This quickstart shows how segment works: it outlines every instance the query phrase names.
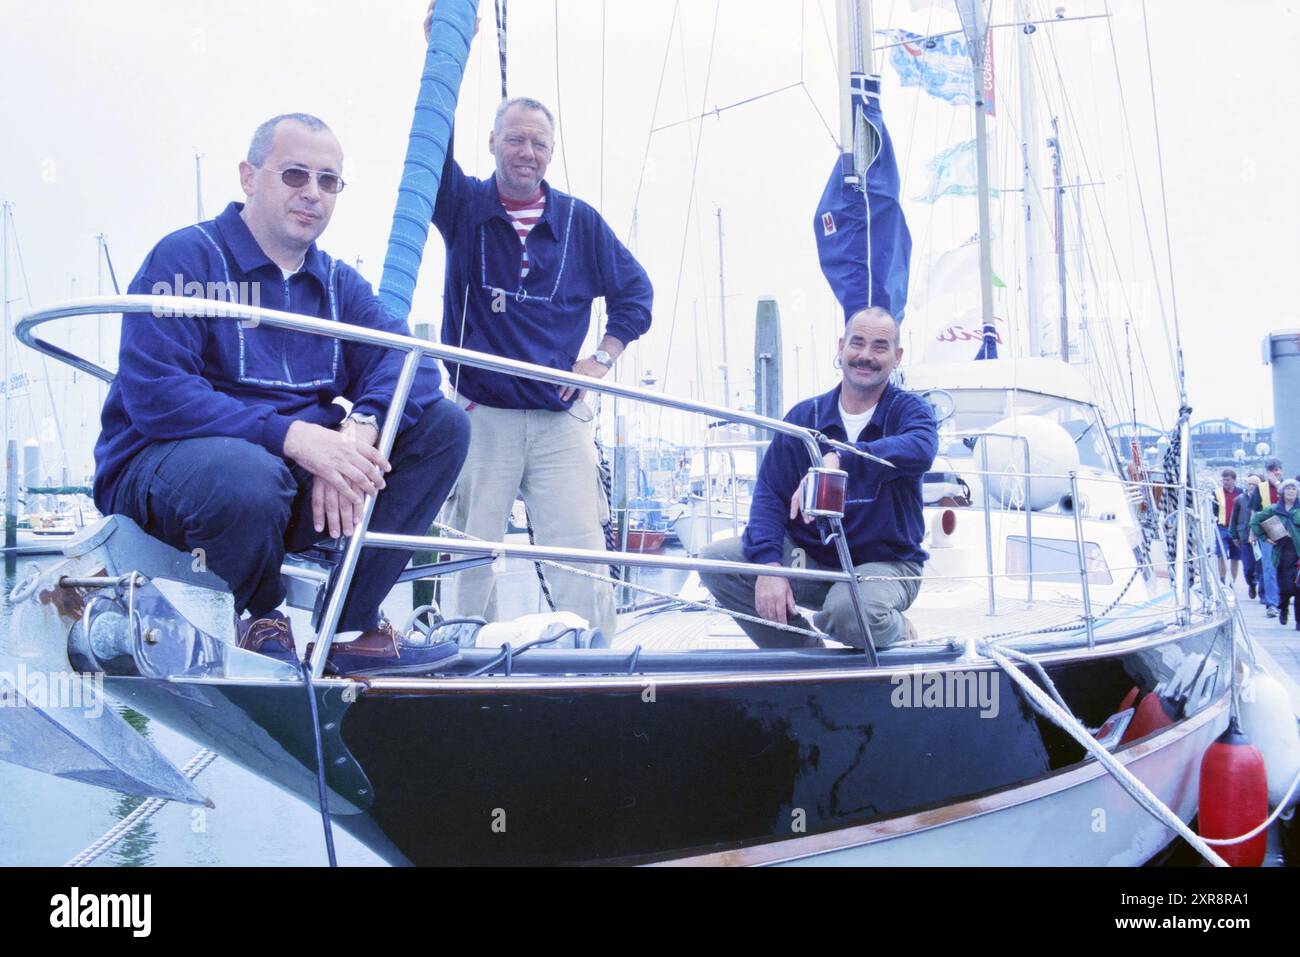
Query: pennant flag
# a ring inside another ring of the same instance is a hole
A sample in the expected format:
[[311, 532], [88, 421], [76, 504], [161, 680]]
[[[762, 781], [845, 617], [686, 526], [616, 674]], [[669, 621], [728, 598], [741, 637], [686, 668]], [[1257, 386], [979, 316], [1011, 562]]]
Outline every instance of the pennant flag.
[[907, 296], [911, 248], [911, 235], [899, 203], [900, 180], [891, 138], [884, 124], [879, 101], [879, 77], [854, 76], [853, 109], [874, 129], [877, 151], [866, 169], [865, 191], [843, 159], [837, 160], [821, 197], [814, 220], [814, 231], [822, 271], [844, 310], [845, 319], [867, 306], [878, 306], [890, 312], [898, 322], [902, 323]]
[[[976, 142], [972, 139], [947, 149], [932, 158], [925, 167], [930, 176], [928, 188], [924, 194], [912, 197], [915, 201], [933, 203], [945, 195], [972, 196], [977, 195]], [[990, 198], [998, 197], [998, 190], [990, 188]]]

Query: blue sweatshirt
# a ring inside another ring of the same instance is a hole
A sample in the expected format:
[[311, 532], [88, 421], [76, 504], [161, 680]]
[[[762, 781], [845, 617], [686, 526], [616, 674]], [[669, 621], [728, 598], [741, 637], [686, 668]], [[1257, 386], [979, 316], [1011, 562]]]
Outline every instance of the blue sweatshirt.
[[[546, 197], [544, 212], [527, 237], [530, 269], [522, 284], [519, 278], [523, 248], [499, 198], [494, 175], [483, 181], [464, 174], [449, 150], [432, 219], [448, 246], [441, 342], [571, 372], [590, 327], [592, 300], [604, 296], [607, 318], [605, 333], [627, 345], [646, 332], [651, 323], [652, 289], [647, 274], [598, 213], [587, 204], [542, 182]], [[561, 402], [556, 385], [448, 363], [448, 374], [456, 390], [474, 402], [498, 408], [566, 410], [574, 401]]]
[[[151, 443], [192, 437], [227, 436], [246, 439], [281, 457], [287, 431], [295, 419], [334, 428], [345, 412], [333, 399], [346, 396], [355, 411], [384, 419], [402, 364], [401, 352], [316, 335], [227, 320], [136, 313], [123, 315], [118, 373], [108, 393], [96, 449], [95, 502], [105, 514], [112, 511], [114, 490], [128, 460]], [[365, 280], [355, 270], [311, 245], [302, 268], [288, 279], [261, 249], [239, 215], [243, 204], [231, 203], [217, 218], [171, 233], [155, 246], [130, 284], [130, 294], [164, 294], [223, 299], [406, 335], [408, 327], [390, 316]], [[402, 427], [412, 424], [429, 404], [441, 398], [436, 362], [426, 357], [403, 414]]]
[[[842, 522], [854, 565], [877, 561], [924, 562], [928, 556], [920, 546], [924, 533], [922, 479], [933, 463], [938, 447], [937, 429], [930, 407], [920, 397], [887, 384], [871, 418], [858, 437], [847, 437], [839, 410], [840, 387], [795, 405], [784, 419], [791, 424], [811, 428], [839, 441], [852, 441], [858, 448], [894, 463], [893, 469], [841, 451], [841, 468], [848, 473], [846, 514]], [[763, 458], [743, 542], [746, 559], [754, 563], [781, 562], [783, 538], [788, 535], [816, 564], [838, 568], [840, 563], [834, 544], [822, 545], [816, 523], [805, 524], [802, 518], [789, 520], [790, 497], [812, 463], [804, 444], [792, 437], [776, 434]]]

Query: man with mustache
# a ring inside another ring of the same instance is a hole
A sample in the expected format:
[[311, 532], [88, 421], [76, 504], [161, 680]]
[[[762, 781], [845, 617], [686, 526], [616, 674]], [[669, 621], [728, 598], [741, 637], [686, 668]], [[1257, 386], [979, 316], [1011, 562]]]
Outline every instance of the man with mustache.
[[[841, 368], [842, 382], [826, 394], [800, 402], [784, 418], [894, 463], [892, 469], [853, 455], [826, 451], [823, 465], [847, 471], [847, 504], [842, 524], [857, 574], [873, 578], [857, 585], [874, 646], [883, 649], [914, 633], [903, 613], [915, 600], [926, 555], [920, 544], [924, 535], [922, 479], [932, 464], [938, 448], [937, 428], [930, 406], [920, 398], [888, 382], [904, 353], [898, 343], [898, 324], [887, 311], [871, 306], [852, 315], [839, 342], [836, 363]], [[744, 536], [713, 543], [702, 552], [703, 558], [790, 567], [798, 559], [804, 567], [841, 570], [835, 545], [824, 543], [812, 518], [801, 514], [800, 488], [810, 463], [802, 441], [776, 434], [763, 459]], [[802, 581], [773, 576], [701, 573], [699, 578], [724, 608], [804, 629], [811, 627], [797, 605], [818, 608], [812, 625], [837, 641], [861, 647], [862, 639], [848, 584]], [[760, 647], [820, 647], [821, 639], [740, 619], [739, 625]]]
[[[128, 516], [154, 537], [193, 554], [230, 585], [237, 613], [250, 613], [238, 626], [240, 646], [291, 662], [298, 660], [288, 619], [277, 610], [286, 595], [279, 571], [286, 550], [302, 550], [324, 536], [352, 535], [367, 496], [379, 493], [370, 526], [377, 531], [425, 534], [459, 472], [469, 442], [466, 415], [440, 394], [437, 363], [424, 361], [404, 410], [388, 408], [403, 360], [401, 352], [245, 322], [170, 314], [158, 311], [123, 315], [118, 374], [108, 394], [96, 449], [95, 501], [103, 513]], [[129, 293], [211, 297], [214, 290], [241, 290], [253, 305], [409, 336], [408, 326], [390, 316], [361, 275], [316, 247], [343, 187], [341, 146], [330, 129], [315, 116], [297, 113], [275, 116], [258, 127], [238, 172], [246, 203], [230, 203], [218, 217], [168, 235], [154, 247], [130, 285]], [[359, 561], [337, 631], [363, 633], [332, 648], [330, 663], [340, 671], [423, 669], [455, 661], [455, 646], [409, 647], [379, 617], [379, 607], [410, 556], [404, 552], [367, 548]], [[400, 428], [389, 460], [375, 448], [383, 420], [400, 413]], [[350, 414], [335, 399], [351, 402]]]

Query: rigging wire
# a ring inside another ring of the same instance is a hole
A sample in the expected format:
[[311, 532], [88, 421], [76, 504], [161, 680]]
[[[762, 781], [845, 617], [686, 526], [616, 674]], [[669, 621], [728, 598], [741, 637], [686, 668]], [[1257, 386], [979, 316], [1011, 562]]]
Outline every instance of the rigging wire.
[[671, 42], [680, 7], [680, 0], [674, 6], [666, 40], [664, 56], [654, 104], [651, 114], [650, 124], [651, 128], [646, 137], [646, 143], [632, 206], [632, 211], [627, 241], [628, 246], [632, 244], [632, 233], [635, 228], [640, 197], [645, 181], [645, 174], [649, 159], [649, 154], [653, 136], [653, 124], [657, 115], [665, 78], [667, 64], [671, 49]]
[[772, 90], [749, 97], [721, 107], [715, 106], [714, 108], [686, 118], [669, 123], [651, 130], [652, 134], [673, 128], [680, 125], [693, 123], [698, 120], [718, 116], [722, 113], [795, 88], [803, 85], [801, 80]]
[[[705, 264], [702, 231], [702, 220], [698, 205], [698, 197], [695, 197], [690, 205], [694, 216], [695, 229], [700, 267], [700, 281], [702, 288], [705, 281]], [[682, 75], [684, 99], [687, 103], [691, 102], [686, 64], [687, 60], [684, 36], [684, 31], [678, 31], [680, 54], [683, 66]], [[706, 340], [708, 344], [710, 359], [712, 356], [712, 347], [711, 336], [712, 326], [707, 294], [701, 296], [704, 302], [704, 314], [706, 326]], [[688, 127], [688, 151], [693, 155], [695, 148], [695, 139]], [[664, 359], [665, 368], [671, 365], [671, 343]], [[729, 397], [723, 394], [721, 405], [730, 406]], [[704, 395], [704, 382], [702, 376], [699, 380], [700, 395]], [[692, 321], [698, 325], [698, 315], [693, 313]], [[720, 312], [725, 312], [725, 304], [720, 304]], [[702, 139], [703, 130], [699, 132]], [[710, 360], [709, 367], [714, 365]]]
[[[1047, 37], [1062, 99], [1062, 112], [1067, 123], [1077, 135], [1075, 139], [1082, 166], [1089, 180], [1095, 180], [1083, 143], [1082, 133], [1067, 95], [1064, 79], [1054, 41], [1049, 30]], [[1126, 311], [1130, 319], [1134, 318], [1134, 311], [1122, 278], [1118, 255], [1110, 232], [1108, 220], [1097, 195], [1093, 193], [1091, 197], [1101, 224], [1103, 235]], [[1039, 58], [1038, 50], [1034, 48], [1034, 67], [1039, 76], [1045, 96], [1049, 95], [1049, 87], [1044, 74], [1044, 67]], [[1155, 401], [1154, 408], [1163, 425], [1164, 420], [1161, 403], [1155, 395], [1153, 382], [1148, 382], [1152, 387], [1152, 396]]]
[[[701, 134], [696, 141], [692, 166], [690, 185], [685, 221], [683, 225], [682, 251], [680, 256], [666, 352], [670, 355], [679, 308], [681, 284], [683, 276], [686, 251], [686, 239], [690, 224], [692, 208], [695, 198], [700, 149], [703, 139], [703, 128]], [[720, 0], [717, 0], [705, 74], [703, 98], [707, 98], [714, 54], [716, 47], [717, 29], [720, 11]], [[667, 391], [667, 383], [672, 370], [671, 366], [667, 366], [660, 384], [663, 391]], [[657, 410], [656, 431], [660, 430], [663, 406]]]
[[1167, 262], [1170, 285], [1171, 306], [1176, 344], [1176, 359], [1182, 405], [1186, 405], [1186, 389], [1180, 324], [1177, 304], [1168, 213], [1168, 208], [1162, 149], [1155, 88], [1146, 0], [1142, 0], [1142, 5], [1145, 45], [1147, 56], [1148, 74], [1152, 104], [1152, 119], [1156, 143], [1157, 164], [1159, 172], [1161, 199], [1165, 234]]
[[[51, 412], [51, 417], [54, 421], [61, 459], [61, 466], [65, 469], [70, 468], [68, 453], [54, 397], [46, 355], [40, 353], [41, 368]], [[34, 306], [16, 225], [13, 216], [12, 205], [7, 211], [14, 249], [29, 309]], [[33, 437], [39, 435], [33, 410], [29, 401], [28, 410]], [[21, 371], [21, 353], [15, 350], [14, 355]], [[8, 382], [4, 401], [8, 401]], [[116, 278], [114, 274], [113, 281], [116, 290]], [[112, 269], [110, 260], [110, 274]]]
[[[1185, 387], [1181, 380], [1181, 344], [1174, 353], [1174, 337], [1168, 337], [1169, 321], [1165, 308], [1154, 244], [1140, 176], [1136, 164], [1136, 154], [1133, 144], [1132, 129], [1120, 74], [1118, 51], [1113, 28], [1108, 21], [1108, 32], [1119, 94], [1123, 127], [1129, 146], [1141, 215], [1152, 267], [1153, 280], [1156, 290], [1156, 297], [1171, 349], [1171, 361], [1179, 376], [1180, 397], [1185, 405]], [[1154, 109], [1154, 87], [1152, 91]], [[1148, 63], [1149, 59], [1149, 46], [1148, 42]]]
[[567, 162], [567, 155], [563, 130], [563, 119], [564, 113], [561, 100], [560, 49], [558, 7], [559, 0], [554, 0], [554, 29], [555, 51], [556, 89], [556, 115], [558, 128], [560, 150], [565, 179], [565, 191], [572, 193], [572, 189]]

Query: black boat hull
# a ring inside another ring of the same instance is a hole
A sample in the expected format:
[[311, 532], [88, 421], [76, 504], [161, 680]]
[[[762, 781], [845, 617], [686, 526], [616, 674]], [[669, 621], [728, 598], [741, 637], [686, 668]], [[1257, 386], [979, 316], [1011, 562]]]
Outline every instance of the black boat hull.
[[[424, 865], [647, 863], [727, 852], [920, 816], [994, 795], [1013, 802], [1048, 780], [1083, 767], [1084, 749], [1030, 707], [1006, 675], [986, 662], [950, 662], [923, 666], [716, 674], [647, 674], [621, 678], [538, 676], [508, 678], [375, 680], [350, 703], [335, 683], [318, 687], [335, 821], [393, 860]], [[228, 685], [118, 679], [111, 689], [132, 704], [314, 803], [314, 762], [304, 690], [295, 685], [233, 689]], [[1156, 690], [1169, 724], [1147, 736], [1173, 735], [1223, 698], [1228, 685], [1231, 626], [1224, 620], [1174, 635], [1049, 657], [1047, 671], [1073, 712], [1091, 728], [1103, 724], [1132, 689]], [[927, 684], [969, 689], [968, 702], [926, 701]], [[259, 744], [254, 761], [231, 743], [261, 736], [278, 741], [278, 754]], [[1178, 758], [1194, 778], [1199, 752]], [[261, 730], [225, 726], [217, 713]]]

